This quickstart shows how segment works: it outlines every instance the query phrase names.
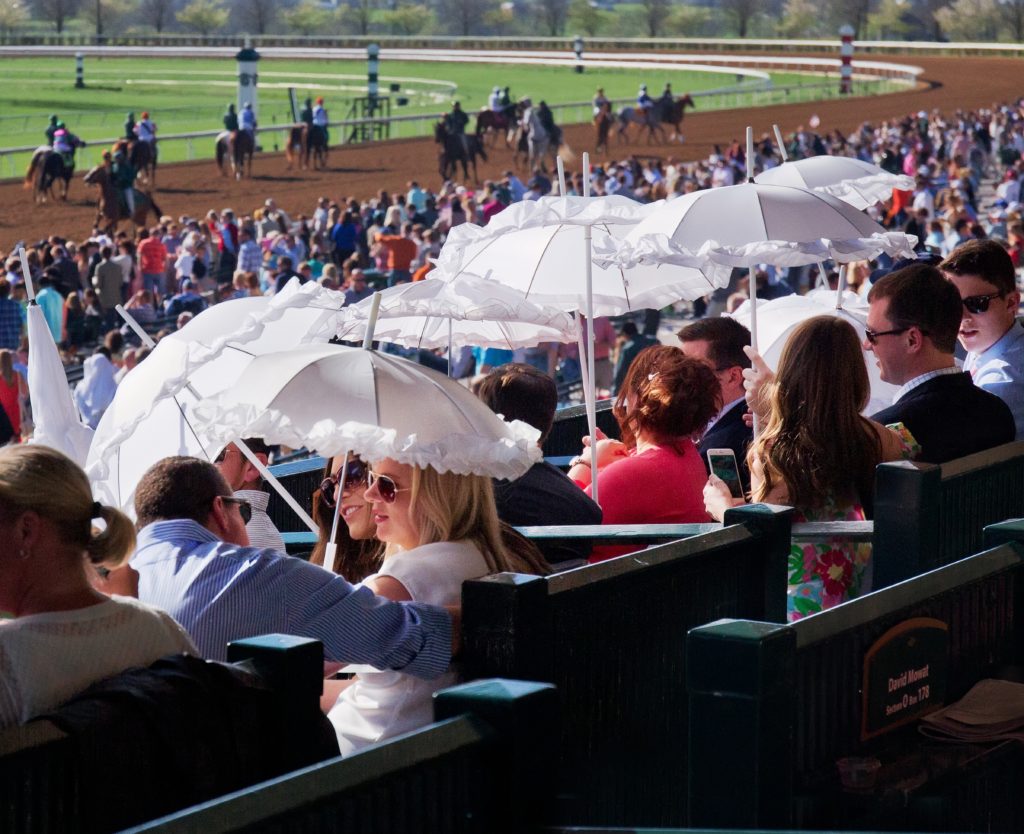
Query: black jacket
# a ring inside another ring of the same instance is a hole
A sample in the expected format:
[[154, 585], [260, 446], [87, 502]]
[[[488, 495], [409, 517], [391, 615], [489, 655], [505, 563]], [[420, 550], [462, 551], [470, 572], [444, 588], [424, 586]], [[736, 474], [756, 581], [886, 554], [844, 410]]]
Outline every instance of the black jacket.
[[974, 385], [968, 372], [935, 377], [912, 389], [891, 406], [873, 415], [872, 419], [883, 424], [903, 423], [922, 447], [918, 461], [939, 464], [1013, 441], [1016, 435], [1014, 419], [1009, 407], [998, 397]]
[[723, 448], [732, 449], [735, 453], [744, 490], [748, 492], [750, 488], [750, 476], [746, 461], [747, 450], [752, 438], [752, 429], [744, 424], [743, 416], [747, 410], [746, 401], [741, 401], [728, 410], [705, 434], [698, 443], [697, 447], [706, 468], [710, 472], [707, 454], [708, 449]]

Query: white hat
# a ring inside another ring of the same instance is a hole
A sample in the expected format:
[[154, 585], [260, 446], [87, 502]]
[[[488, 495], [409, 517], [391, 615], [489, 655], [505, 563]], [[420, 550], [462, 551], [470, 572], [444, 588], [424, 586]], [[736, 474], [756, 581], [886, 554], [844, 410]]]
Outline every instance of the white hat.
[[647, 90], [647, 86], [646, 84], [642, 84], [640, 87], [641, 92], [642, 91], [646, 91]]

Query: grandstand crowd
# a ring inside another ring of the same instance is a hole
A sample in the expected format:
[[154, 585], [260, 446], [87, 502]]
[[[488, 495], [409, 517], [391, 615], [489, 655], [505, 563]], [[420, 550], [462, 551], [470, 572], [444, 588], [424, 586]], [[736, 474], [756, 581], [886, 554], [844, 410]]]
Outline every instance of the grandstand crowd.
[[[6, 420], [0, 453], [0, 531], [11, 552], [0, 559], [0, 610], [13, 618], [0, 627], [0, 668], [14, 670], [0, 681], [0, 728], [51, 710], [92, 681], [179, 650], [222, 659], [229, 640], [270, 631], [320, 638], [330, 667], [323, 702], [343, 754], [429, 722], [431, 692], [451, 682], [452, 621], [463, 580], [501, 571], [544, 574], [567, 564], [611, 558], [630, 549], [575, 542], [530, 543], [512, 529], [523, 525], [709, 522], [747, 500], [795, 506], [799, 521], [870, 519], [875, 465], [906, 458], [939, 463], [1022, 438], [1024, 369], [1016, 273], [1024, 253], [1024, 102], [973, 112], [915, 113], [845, 134], [801, 128], [787, 138], [786, 157], [849, 154], [913, 178], [916, 186], [870, 209], [882, 225], [918, 236], [918, 261], [853, 264], [848, 287], [870, 302], [865, 349], [899, 391], [894, 405], [865, 419], [868, 379], [860, 336], [842, 319], [816, 316], [795, 330], [774, 374], [752, 350], [745, 327], [719, 314], [735, 305], [742, 278], [686, 310], [687, 324], [664, 345], [656, 319], [595, 322], [597, 387], [613, 397], [622, 439], [587, 438], [597, 448], [600, 507], [593, 499], [589, 453], [570, 461], [567, 475], [548, 462], [535, 464], [521, 479], [505, 481], [353, 456], [328, 460], [312, 505], [321, 533], [311, 562], [290, 558], [267, 515], [261, 473], [231, 444], [213, 462], [171, 457], [149, 469], [135, 491], [133, 523], [118, 509], [94, 503], [85, 473], [59, 453], [18, 442], [31, 436], [22, 265], [11, 247], [0, 283], [0, 400]], [[148, 355], [113, 309], [120, 303], [158, 340], [210, 306], [228, 299], [280, 292], [291, 281], [316, 281], [358, 304], [379, 285], [422, 280], [455, 225], [486, 222], [513, 202], [539, 198], [557, 186], [537, 169], [523, 181], [511, 170], [474, 191], [449, 182], [436, 193], [412, 181], [401, 194], [329, 198], [288, 212], [272, 198], [244, 213], [225, 209], [170, 219], [148, 229], [75, 241], [59, 236], [25, 246], [36, 298], [69, 369], [85, 362], [75, 395], [85, 421], [96, 427], [122, 378]], [[558, 345], [518, 352], [489, 350], [461, 357], [459, 371], [494, 412], [550, 433], [560, 396], [556, 382], [579, 375], [576, 348]], [[755, 170], [779, 164], [783, 155], [765, 135], [749, 160], [738, 140], [723, 144], [708, 160], [629, 159], [603, 163], [592, 172], [591, 194], [625, 194], [643, 203], [733, 184]], [[857, 543], [795, 546], [788, 582], [790, 620], [808, 616], [870, 590], [870, 553]], [[756, 272], [757, 293], [765, 298], [804, 292], [836, 275], [768, 268]], [[732, 448], [740, 465], [740, 494], [707, 470], [706, 451]], [[370, 664], [352, 680], [332, 678], [341, 663]], [[966, 357], [965, 373], [953, 359], [957, 338]], [[566, 188], [582, 195], [582, 174], [573, 174]], [[752, 437], [748, 410], [760, 420], [764, 432]], [[266, 462], [270, 451], [256, 439], [251, 449]], [[46, 625], [65, 622], [58, 641]]]

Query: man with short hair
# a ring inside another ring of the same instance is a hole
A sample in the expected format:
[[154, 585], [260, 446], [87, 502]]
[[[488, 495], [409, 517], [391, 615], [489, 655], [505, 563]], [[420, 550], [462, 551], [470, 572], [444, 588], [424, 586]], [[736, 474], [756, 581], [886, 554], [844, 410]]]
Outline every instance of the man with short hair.
[[958, 291], [963, 305], [958, 341], [968, 351], [963, 370], [970, 373], [975, 385], [999, 397], [1007, 404], [1014, 416], [1017, 439], [1024, 439], [1024, 329], [1016, 318], [1020, 302], [1020, 293], [1017, 289], [1015, 269], [1011, 257], [1002, 245], [992, 240], [972, 240], [959, 247], [938, 267]]
[[184, 312], [196, 315], [204, 310], [207, 305], [205, 299], [195, 291], [195, 283], [190, 279], [185, 279], [182, 283], [181, 292], [172, 297], [165, 302], [164, 314], [168, 317], [175, 317]]
[[16, 351], [20, 345], [21, 337], [25, 321], [25, 316], [21, 307], [18, 303], [10, 298], [11, 292], [11, 284], [4, 278], [0, 278], [0, 349]]
[[136, 489], [135, 506], [140, 531], [131, 565], [138, 573], [138, 599], [166, 610], [187, 630], [204, 658], [225, 660], [227, 642], [274, 632], [308, 637], [323, 641], [325, 660], [369, 664], [381, 669], [395, 669], [430, 680], [448, 669], [452, 646], [452, 622], [443, 608], [413, 603], [397, 603], [374, 596], [366, 586], [356, 588], [339, 576], [307, 562], [273, 551], [250, 547], [245, 525], [249, 503], [233, 497], [226, 481], [213, 464], [193, 458], [170, 457], [154, 465], [143, 476]]
[[413, 223], [406, 222], [402, 224], [400, 235], [377, 233], [376, 240], [387, 252], [387, 261], [386, 265], [389, 271], [388, 286], [391, 287], [397, 284], [412, 281], [411, 264], [418, 254], [419, 248], [412, 238]]
[[360, 269], [353, 269], [350, 274], [349, 279], [350, 283], [349, 288], [345, 290], [345, 307], [356, 304], [373, 294], [373, 290], [368, 287], [366, 277], [364, 271]]
[[[495, 498], [499, 517], [508, 524], [515, 526], [600, 524], [602, 520], [601, 508], [561, 471], [550, 463], [541, 460], [516, 480], [494, 480]], [[493, 370], [477, 385], [477, 396], [507, 421], [522, 420], [540, 431], [539, 445], [543, 444], [551, 430], [557, 405], [557, 390], [553, 379], [531, 365], [510, 362]], [[545, 540], [535, 542], [550, 564], [588, 558], [592, 547], [590, 540]]]
[[960, 371], [954, 363], [954, 348], [962, 317], [962, 304], [958, 290], [933, 266], [921, 264], [899, 269], [877, 280], [870, 291], [865, 348], [875, 356], [883, 380], [900, 386], [893, 405], [871, 417], [886, 425], [902, 423], [922, 448], [917, 460], [939, 464], [1012, 441], [1016, 433], [1013, 417], [1005, 403], [996, 396], [973, 385], [970, 374]]
[[113, 260], [113, 248], [109, 246], [103, 246], [100, 251], [101, 261], [97, 267], [93, 279], [93, 284], [97, 291], [100, 303], [103, 308], [103, 323], [105, 331], [115, 327], [119, 320], [115, 307], [123, 302], [123, 272], [120, 264]]
[[[214, 462], [231, 489], [235, 498], [248, 501], [252, 509], [251, 517], [246, 525], [250, 546], [286, 552], [283, 538], [266, 511], [270, 496], [263, 488], [263, 478], [256, 466], [245, 456], [235, 443], [230, 443], [220, 451]], [[264, 466], [268, 464], [269, 448], [261, 438], [248, 438], [243, 442]]]
[[747, 408], [745, 397], [743, 370], [752, 366], [743, 348], [750, 344], [751, 334], [746, 327], [734, 319], [725, 317], [699, 319], [686, 326], [678, 333], [683, 353], [689, 357], [704, 362], [714, 371], [720, 385], [722, 408], [706, 428], [696, 447], [710, 473], [707, 455], [708, 449], [721, 448], [731, 449], [735, 453], [744, 489], [749, 489], [750, 477], [746, 459], [748, 447], [752, 439], [752, 429], [743, 421]]
[[144, 289], [151, 291], [154, 295], [154, 301], [158, 303], [162, 300], [164, 285], [164, 277], [166, 273], [168, 253], [167, 248], [161, 239], [159, 225], [149, 230], [143, 229], [139, 232], [139, 242], [137, 248], [142, 276]]

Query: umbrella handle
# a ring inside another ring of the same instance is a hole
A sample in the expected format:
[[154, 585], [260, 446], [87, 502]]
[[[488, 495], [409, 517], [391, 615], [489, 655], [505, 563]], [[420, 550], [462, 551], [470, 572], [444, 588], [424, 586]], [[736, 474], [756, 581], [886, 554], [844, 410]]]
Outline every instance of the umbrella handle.
[[[331, 531], [330, 537], [326, 545], [324, 563], [324, 567], [333, 571], [334, 560], [337, 550], [337, 535], [340, 516], [340, 496], [335, 500]], [[337, 483], [341, 485], [341, 491], [343, 491], [348, 467], [348, 451], [347, 449], [342, 457], [343, 462], [340, 474]]]
[[19, 257], [28, 299], [31, 303], [35, 301], [35, 293], [31, 277], [31, 273], [27, 258], [27, 254], [24, 247], [19, 247], [18, 253]]
[[122, 304], [116, 304], [115, 310], [135, 333], [146, 347], [151, 348], [155, 347], [156, 343], [152, 338], [125, 309]]

